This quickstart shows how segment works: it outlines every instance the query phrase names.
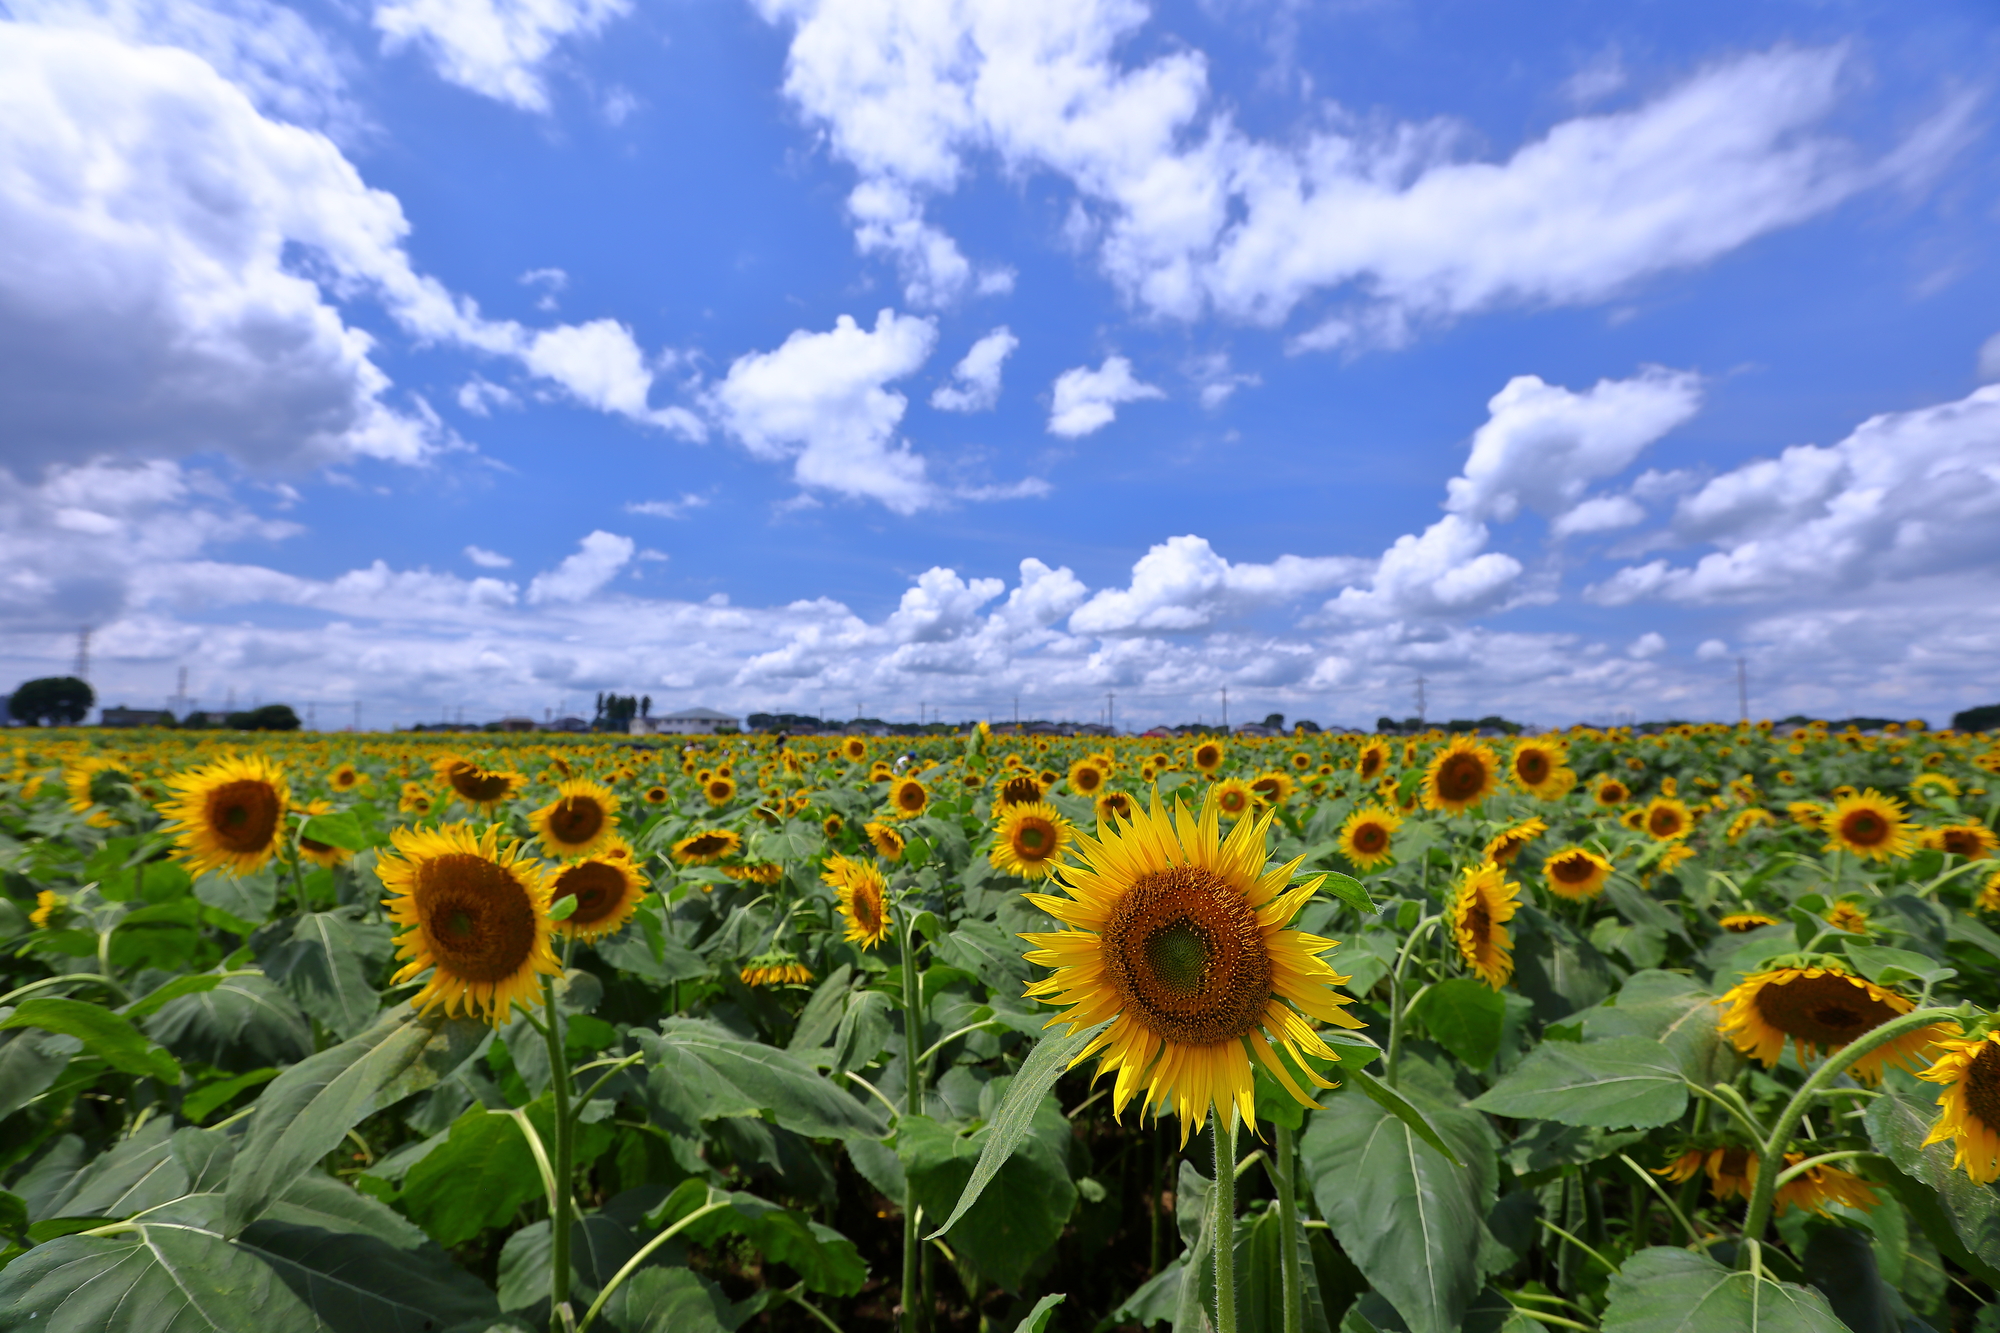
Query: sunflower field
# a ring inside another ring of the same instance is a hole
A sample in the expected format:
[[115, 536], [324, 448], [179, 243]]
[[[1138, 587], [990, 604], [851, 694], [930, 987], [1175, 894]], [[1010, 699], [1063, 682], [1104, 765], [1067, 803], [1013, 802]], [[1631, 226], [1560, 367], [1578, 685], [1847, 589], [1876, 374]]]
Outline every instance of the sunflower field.
[[0, 1331], [717, 1333], [734, 1329], [1611, 1333], [2000, 1333], [2000, 737], [1927, 732], [1916, 723], [1872, 732], [1703, 725], [1480, 739], [1470, 735], [1060, 739], [1007, 736], [654, 738], [12, 731], [0, 752]]

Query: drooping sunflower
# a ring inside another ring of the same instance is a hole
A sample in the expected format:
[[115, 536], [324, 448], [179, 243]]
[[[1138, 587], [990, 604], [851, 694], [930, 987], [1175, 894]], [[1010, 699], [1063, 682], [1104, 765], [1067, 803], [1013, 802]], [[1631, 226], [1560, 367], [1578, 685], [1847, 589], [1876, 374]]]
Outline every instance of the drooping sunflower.
[[887, 901], [887, 883], [880, 870], [870, 863], [835, 855], [828, 858], [821, 878], [835, 889], [840, 914], [846, 923], [845, 939], [866, 949], [875, 947], [888, 935], [892, 922]]
[[1223, 818], [1235, 820], [1252, 811], [1257, 804], [1255, 796], [1249, 785], [1240, 779], [1230, 778], [1216, 783], [1213, 789], [1215, 807]]
[[1567, 759], [1566, 745], [1555, 737], [1537, 737], [1516, 741], [1508, 760], [1508, 776], [1522, 790], [1544, 798], [1562, 785], [1561, 778]]
[[715, 773], [702, 782], [702, 790], [704, 797], [712, 807], [721, 807], [727, 805], [736, 795], [737, 785], [733, 777], [723, 773]]
[[70, 808], [77, 813], [88, 816], [87, 822], [94, 827], [106, 828], [115, 827], [117, 820], [96, 807], [114, 805], [126, 794], [124, 790], [136, 782], [125, 760], [104, 756], [88, 756], [65, 765], [62, 773]]
[[1095, 803], [1096, 812], [1100, 821], [1116, 817], [1128, 820], [1132, 818], [1135, 807], [1131, 797], [1127, 793], [1116, 791], [1108, 791], [1098, 797]]
[[1829, 814], [1827, 807], [1818, 802], [1806, 800], [1787, 803], [1787, 815], [1795, 824], [1812, 829], [1823, 829]]
[[1551, 892], [1562, 898], [1581, 901], [1593, 898], [1602, 892], [1612, 871], [1611, 862], [1597, 851], [1573, 845], [1557, 850], [1544, 859], [1543, 866], [1546, 882]]
[[[1860, 1177], [1830, 1164], [1821, 1163], [1811, 1166], [1775, 1191], [1774, 1200], [1779, 1215], [1794, 1207], [1826, 1216], [1828, 1204], [1839, 1204], [1865, 1213], [1879, 1206], [1879, 1197]], [[1790, 1168], [1807, 1160], [1803, 1152], [1786, 1152], [1785, 1167]]]
[[673, 859], [684, 865], [707, 865], [738, 854], [742, 847], [742, 838], [736, 831], [727, 829], [707, 829], [695, 833], [681, 839], [674, 844], [670, 853]]
[[1425, 808], [1458, 814], [1478, 805], [1497, 790], [1500, 767], [1498, 757], [1490, 747], [1472, 737], [1460, 734], [1436, 754], [1426, 768], [1422, 785], [1422, 800]]
[[406, 962], [392, 980], [399, 984], [432, 969], [429, 981], [410, 1001], [421, 1013], [442, 1004], [447, 1014], [482, 1014], [495, 1028], [504, 1022], [514, 1001], [531, 1002], [543, 975], [560, 975], [561, 966], [551, 948], [550, 892], [545, 869], [522, 855], [519, 842], [500, 843], [500, 828], [491, 825], [480, 835], [463, 822], [435, 829], [398, 828], [391, 831], [393, 853], [378, 860], [377, 873], [393, 896], [387, 903], [390, 919], [407, 928], [397, 939], [397, 954]]
[[1926, 848], [1972, 860], [1985, 859], [2000, 845], [2000, 841], [1985, 824], [1967, 822], [1926, 830], [1921, 841]]
[[1950, 1141], [1954, 1148], [1954, 1167], [1965, 1171], [1976, 1183], [1989, 1184], [2000, 1178], [2000, 1030], [1971, 1038], [1952, 1038], [1939, 1043], [1939, 1054], [1917, 1077], [1944, 1086], [1938, 1095], [1939, 1117], [1921, 1146]]
[[1092, 797], [1105, 785], [1106, 773], [1094, 760], [1085, 758], [1077, 761], [1068, 769], [1067, 780], [1070, 790], [1077, 795]]
[[1220, 768], [1225, 756], [1225, 747], [1220, 741], [1207, 740], [1198, 744], [1193, 751], [1192, 760], [1197, 770], [1207, 775], [1212, 775]]
[[176, 835], [177, 857], [197, 876], [220, 868], [234, 875], [253, 873], [275, 855], [283, 842], [285, 817], [290, 803], [290, 789], [281, 769], [266, 755], [260, 753], [222, 759], [167, 779], [177, 797], [161, 807], [166, 819], [179, 826]]
[[1677, 798], [1657, 795], [1644, 809], [1643, 830], [1656, 840], [1667, 841], [1685, 838], [1692, 831], [1693, 818], [1688, 806]]
[[1732, 844], [1737, 842], [1750, 831], [1758, 827], [1768, 826], [1774, 823], [1774, 818], [1767, 809], [1753, 806], [1742, 811], [1733, 818], [1726, 831], [1726, 836]]
[[1611, 777], [1606, 777], [1597, 782], [1593, 791], [1593, 799], [1600, 807], [1613, 808], [1624, 804], [1630, 797], [1629, 789], [1621, 780]]
[[1903, 819], [1904, 810], [1899, 801], [1871, 789], [1841, 797], [1826, 818], [1824, 828], [1830, 838], [1826, 849], [1847, 851], [1865, 859], [1882, 861], [1909, 856], [1914, 851], [1916, 827]]
[[1546, 822], [1539, 818], [1531, 818], [1506, 827], [1494, 835], [1485, 846], [1482, 858], [1504, 867], [1509, 866], [1523, 849], [1548, 830]]
[[1494, 990], [1502, 989], [1512, 976], [1511, 937], [1504, 923], [1512, 919], [1518, 910], [1519, 885], [1506, 879], [1503, 869], [1489, 862], [1466, 869], [1447, 911], [1447, 921], [1463, 961], [1471, 971]]
[[529, 819], [547, 855], [566, 858], [588, 856], [617, 834], [619, 800], [610, 790], [588, 779], [568, 779], [557, 786], [557, 800], [531, 814]]
[[1733, 1198], [1749, 1199], [1754, 1188], [1759, 1168], [1758, 1154], [1747, 1148], [1729, 1146], [1712, 1149], [1705, 1165], [1711, 1193], [1718, 1202], [1725, 1202]]
[[[576, 905], [569, 917], [555, 922], [557, 932], [588, 942], [617, 933], [632, 918], [647, 888], [627, 848], [621, 844], [572, 861], [555, 872], [549, 882], [552, 905], [564, 898], [576, 898]], [[624, 855], [610, 854], [622, 848]]]
[[1721, 928], [1732, 933], [1744, 933], [1766, 926], [1779, 924], [1777, 919], [1763, 913], [1753, 912], [1743, 912], [1724, 915], [1718, 923]]
[[1828, 925], [1842, 931], [1854, 934], [1868, 935], [1870, 918], [1868, 912], [1852, 901], [1842, 900], [1833, 904], [1825, 914], [1824, 918]]
[[1358, 1028], [1332, 987], [1346, 982], [1321, 957], [1336, 942], [1285, 927], [1325, 878], [1291, 883], [1303, 857], [1266, 871], [1267, 833], [1273, 814], [1239, 820], [1225, 838], [1213, 788], [1196, 814], [1178, 801], [1170, 816], [1158, 796], [1128, 824], [1108, 826], [1097, 839], [1078, 833], [1073, 858], [1056, 872], [1066, 896], [1030, 894], [1029, 899], [1068, 928], [1026, 935], [1029, 961], [1055, 970], [1027, 988], [1027, 995], [1066, 1009], [1051, 1024], [1068, 1023], [1072, 1032], [1110, 1020], [1075, 1062], [1100, 1052], [1098, 1074], [1116, 1074], [1112, 1100], [1116, 1116], [1138, 1095], [1143, 1107], [1171, 1110], [1182, 1119], [1182, 1145], [1205, 1123], [1211, 1104], [1231, 1119], [1255, 1119], [1253, 1057], [1301, 1104], [1314, 1104], [1265, 1033], [1289, 1050], [1310, 1083], [1332, 1087], [1303, 1058], [1338, 1059], [1307, 1020]]
[[1344, 821], [1338, 835], [1339, 851], [1356, 867], [1366, 871], [1391, 860], [1393, 836], [1403, 821], [1401, 816], [1393, 811], [1379, 807], [1363, 806], [1352, 811]]
[[1070, 841], [1073, 830], [1053, 806], [1043, 802], [1003, 806], [999, 814], [989, 860], [996, 869], [1024, 878], [1038, 880], [1046, 878], [1055, 868], [1060, 854]]
[[925, 785], [913, 776], [896, 779], [891, 785], [889, 795], [890, 811], [893, 817], [900, 819], [912, 818], [923, 814], [928, 805], [929, 793]]
[[1390, 747], [1382, 741], [1369, 741], [1360, 748], [1355, 765], [1355, 774], [1364, 783], [1373, 782], [1385, 771], [1391, 757]]
[[774, 885], [784, 878], [784, 868], [781, 864], [769, 862], [751, 862], [738, 864], [726, 864], [720, 867], [723, 874], [732, 880], [755, 883], [766, 886]]
[[[1823, 1049], [1831, 1054], [1883, 1023], [1913, 1010], [1914, 1004], [1906, 997], [1830, 965], [1781, 966], [1749, 976], [1714, 1002], [1728, 1009], [1717, 1026], [1739, 1050], [1769, 1067], [1775, 1066], [1787, 1041], [1791, 1040], [1802, 1065]], [[1896, 1038], [1860, 1057], [1848, 1071], [1868, 1083], [1878, 1081], [1887, 1063], [1912, 1067], [1932, 1045], [1958, 1032], [1954, 1024], [1932, 1024]]]
[[1041, 801], [1046, 790], [1036, 775], [1031, 772], [1012, 771], [1004, 773], [996, 782], [995, 802], [1002, 805], [1035, 803]]
[[864, 832], [878, 855], [885, 860], [893, 862], [900, 860], [905, 846], [902, 834], [894, 826], [881, 822], [866, 822], [864, 826]]
[[812, 982], [814, 978], [812, 971], [792, 953], [780, 950], [765, 953], [754, 958], [740, 970], [739, 976], [744, 985], [761, 987]]
[[517, 772], [502, 770], [487, 770], [458, 754], [448, 752], [432, 758], [433, 769], [458, 798], [481, 812], [490, 815], [500, 802], [516, 794], [526, 783], [525, 776]]

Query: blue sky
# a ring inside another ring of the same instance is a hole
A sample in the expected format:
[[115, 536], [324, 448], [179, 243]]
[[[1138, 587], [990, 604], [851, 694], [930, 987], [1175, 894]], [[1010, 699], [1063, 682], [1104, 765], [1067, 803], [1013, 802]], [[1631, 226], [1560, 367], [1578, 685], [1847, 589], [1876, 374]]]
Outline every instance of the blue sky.
[[1986, 5], [1613, 6], [850, 0], [402, 0], [285, 6], [267, 0], [0, 0], [0, 365], [0, 672], [61, 670], [87, 624], [105, 700], [157, 706], [185, 666], [196, 699], [317, 701], [329, 719], [538, 714], [610, 689], [682, 705], [885, 715], [1094, 717], [1112, 690], [1125, 724], [1264, 712], [1350, 725], [1408, 712], [1421, 674], [1436, 717], [1500, 712], [1538, 722], [1734, 714], [1736, 657], [1748, 661], [1755, 713], [1947, 715], [2000, 694], [1990, 666], [2000, 642], [2000, 316], [1992, 78], [2000, 26]]

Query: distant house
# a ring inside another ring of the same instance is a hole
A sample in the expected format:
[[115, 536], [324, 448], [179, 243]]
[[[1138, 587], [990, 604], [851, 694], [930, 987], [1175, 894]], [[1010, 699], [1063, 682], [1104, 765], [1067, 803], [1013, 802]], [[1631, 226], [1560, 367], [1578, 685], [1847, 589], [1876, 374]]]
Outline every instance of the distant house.
[[147, 710], [118, 706], [105, 708], [101, 710], [100, 725], [108, 727], [146, 727], [150, 726], [171, 727], [175, 725], [174, 715], [169, 710]]
[[547, 725], [546, 730], [568, 733], [583, 733], [590, 731], [590, 724], [584, 719], [574, 716], [564, 716]]
[[676, 734], [713, 734], [723, 731], [741, 731], [741, 720], [735, 716], [705, 708], [694, 708], [658, 716], [633, 718], [629, 725], [629, 735]]
[[1280, 736], [1285, 734], [1278, 729], [1259, 723], [1246, 723], [1233, 728], [1233, 734], [1240, 737], [1253, 738], [1268, 738]]
[[511, 716], [502, 719], [496, 724], [498, 729], [503, 732], [532, 732], [539, 729], [539, 725], [532, 717], [518, 716]]

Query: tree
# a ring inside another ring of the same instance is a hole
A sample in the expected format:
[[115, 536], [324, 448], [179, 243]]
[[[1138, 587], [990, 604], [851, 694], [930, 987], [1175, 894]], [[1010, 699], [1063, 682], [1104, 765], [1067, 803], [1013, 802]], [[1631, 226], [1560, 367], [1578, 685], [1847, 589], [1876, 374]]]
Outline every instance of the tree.
[[1964, 710], [1954, 715], [1952, 725], [1954, 731], [1969, 733], [2000, 729], [2000, 704], [1993, 704]]
[[1264, 720], [1263, 725], [1275, 731], [1283, 732], [1285, 724], [1285, 715], [1281, 713], [1271, 713]]
[[266, 731], [295, 731], [301, 727], [300, 720], [292, 708], [283, 704], [271, 704], [246, 712], [234, 712], [227, 715], [226, 725], [232, 729]]
[[82, 722], [95, 702], [94, 690], [85, 680], [68, 676], [35, 679], [22, 684], [9, 699], [9, 711], [15, 719], [37, 726], [74, 725]]

